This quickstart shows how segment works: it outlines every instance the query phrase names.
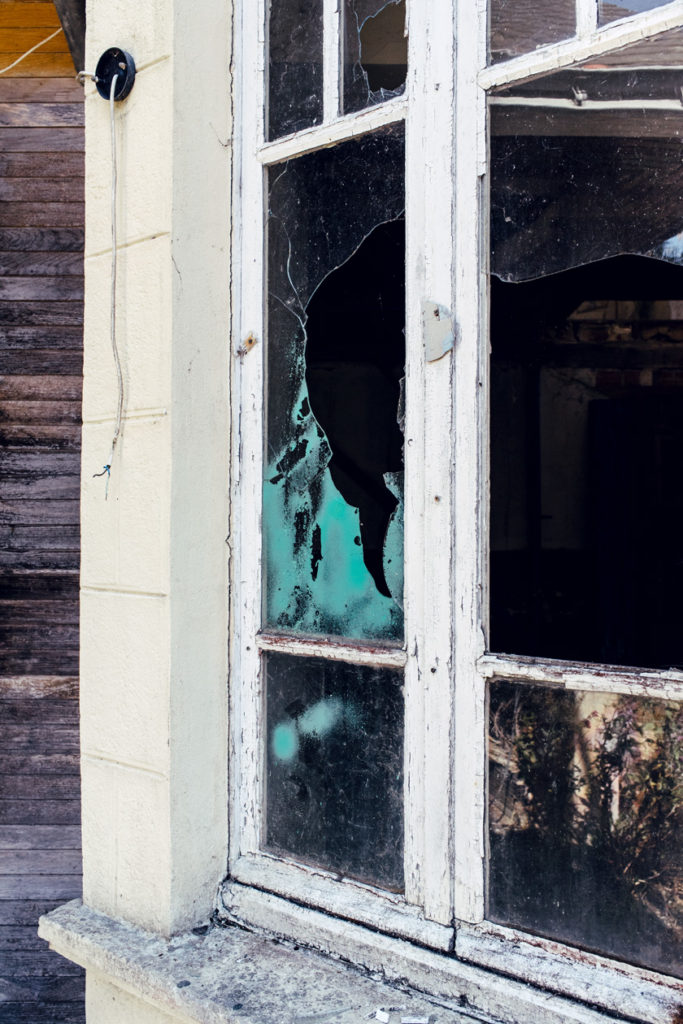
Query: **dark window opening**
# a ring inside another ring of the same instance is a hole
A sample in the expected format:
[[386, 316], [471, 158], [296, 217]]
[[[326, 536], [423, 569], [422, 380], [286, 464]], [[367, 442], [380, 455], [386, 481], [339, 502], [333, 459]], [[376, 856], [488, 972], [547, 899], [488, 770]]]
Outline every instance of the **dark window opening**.
[[620, 256], [526, 283], [492, 282], [491, 648], [522, 655], [666, 668], [683, 665], [683, 635], [679, 627], [683, 611], [683, 269], [660, 261], [636, 256]]
[[334, 484], [347, 503], [359, 509], [359, 540], [363, 549], [363, 560], [381, 594], [392, 597], [383, 566], [386, 532], [399, 500], [386, 483], [385, 475], [403, 471], [403, 438], [399, 423], [399, 408], [405, 359], [404, 322], [404, 222], [398, 221], [377, 227], [346, 263], [331, 273], [316, 291], [307, 309], [306, 379], [312, 412], [323, 430], [331, 450], [329, 468]]

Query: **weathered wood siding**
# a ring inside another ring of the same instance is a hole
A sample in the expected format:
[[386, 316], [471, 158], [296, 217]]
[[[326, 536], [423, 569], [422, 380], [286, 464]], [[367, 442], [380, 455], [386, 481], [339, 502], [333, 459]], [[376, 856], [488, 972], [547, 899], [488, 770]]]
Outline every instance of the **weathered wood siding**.
[[0, 678], [0, 1024], [55, 1024], [62, 1021], [77, 1024], [84, 1020], [82, 969], [49, 951], [36, 934], [37, 917], [81, 893], [80, 808], [78, 713], [78, 680], [71, 677]]
[[[78, 670], [79, 500], [83, 266], [83, 94], [77, 82], [63, 33], [0, 78], [0, 675], [75, 674]], [[0, 68], [60, 26], [54, 5], [36, 0], [0, 0]]]

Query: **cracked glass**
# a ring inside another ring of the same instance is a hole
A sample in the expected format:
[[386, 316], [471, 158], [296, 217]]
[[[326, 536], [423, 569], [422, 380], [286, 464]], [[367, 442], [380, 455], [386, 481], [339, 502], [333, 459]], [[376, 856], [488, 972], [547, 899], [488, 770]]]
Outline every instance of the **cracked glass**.
[[403, 629], [403, 487], [404, 263], [404, 146], [402, 126], [397, 126], [295, 159], [269, 170], [268, 233], [267, 445], [263, 500], [265, 559], [264, 621], [268, 629], [351, 638], [401, 640]]
[[267, 716], [266, 849], [395, 891], [403, 889], [403, 718], [402, 673], [393, 670], [271, 653], [266, 654]]
[[269, 141], [323, 122], [323, 0], [270, 0], [268, 20], [268, 93], [267, 134]]
[[357, 111], [404, 93], [407, 70], [407, 38], [405, 32], [405, 0], [345, 0], [344, 13], [343, 84], [344, 112]]
[[681, 113], [674, 87], [683, 49], [680, 29], [576, 67], [499, 92], [491, 104], [492, 183], [491, 188], [491, 580], [490, 645], [493, 650], [522, 655], [659, 668], [683, 666], [683, 532], [683, 204], [683, 143], [677, 134]]
[[544, 45], [561, 41], [575, 36], [575, 0], [555, 0], [550, 10], [544, 0], [491, 0], [489, 18], [489, 63], [494, 64], [535, 50]]
[[490, 846], [488, 916], [494, 921], [625, 960], [683, 978], [683, 709], [674, 702], [603, 693], [561, 690], [497, 680], [491, 685], [489, 732], [489, 836]]

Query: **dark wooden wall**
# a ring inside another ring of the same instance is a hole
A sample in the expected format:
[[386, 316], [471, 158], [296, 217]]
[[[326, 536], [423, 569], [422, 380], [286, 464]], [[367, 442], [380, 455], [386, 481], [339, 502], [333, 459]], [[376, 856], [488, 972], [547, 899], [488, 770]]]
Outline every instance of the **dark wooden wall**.
[[[84, 1019], [83, 970], [52, 952], [36, 935], [38, 916], [81, 892], [80, 797], [78, 730], [78, 612], [80, 436], [83, 310], [84, 166], [83, 95], [63, 33], [0, 78], [0, 1024], [80, 1024]], [[0, 69], [60, 26], [51, 0], [0, 0]]]
[[[78, 670], [79, 499], [83, 265], [83, 93], [73, 77], [73, 66], [62, 34], [0, 78], [0, 675], [37, 674], [74, 675]], [[1, 0], [0, 5], [0, 68], [60, 25], [52, 2]]]

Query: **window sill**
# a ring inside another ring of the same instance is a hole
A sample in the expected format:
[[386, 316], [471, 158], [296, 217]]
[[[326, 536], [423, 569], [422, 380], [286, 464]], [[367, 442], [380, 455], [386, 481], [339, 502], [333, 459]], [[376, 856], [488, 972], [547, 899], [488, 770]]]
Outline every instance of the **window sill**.
[[167, 940], [89, 909], [77, 899], [40, 918], [39, 933], [61, 955], [105, 976], [117, 985], [168, 1014], [203, 1024], [294, 1024], [323, 1024], [330, 1019], [341, 1024], [364, 1024], [384, 1007], [392, 1024], [408, 1020], [417, 1024], [468, 1024], [473, 1019], [417, 993], [407, 992], [329, 957], [235, 927], [210, 927], [204, 936], [188, 933]]
[[[340, 950], [345, 962], [263, 933], [278, 930], [277, 904], [286, 902], [254, 892], [254, 900], [264, 897], [263, 922], [247, 921], [258, 933], [239, 927], [210, 927], [204, 935], [192, 932], [166, 939], [91, 910], [75, 900], [40, 918], [39, 934], [59, 954], [98, 974], [170, 1017], [198, 1024], [339, 1024], [363, 1024], [376, 1018], [389, 1024], [471, 1024], [472, 1020], [527, 1024], [607, 1024], [616, 1018], [594, 1009], [440, 954], [336, 920], [349, 933]], [[335, 920], [308, 908], [305, 933], [298, 938], [301, 943], [317, 941], [315, 919]], [[367, 955], [370, 944], [375, 945], [375, 956]], [[356, 939], [357, 956], [351, 952]], [[375, 1017], [384, 1008], [387, 1014]]]

